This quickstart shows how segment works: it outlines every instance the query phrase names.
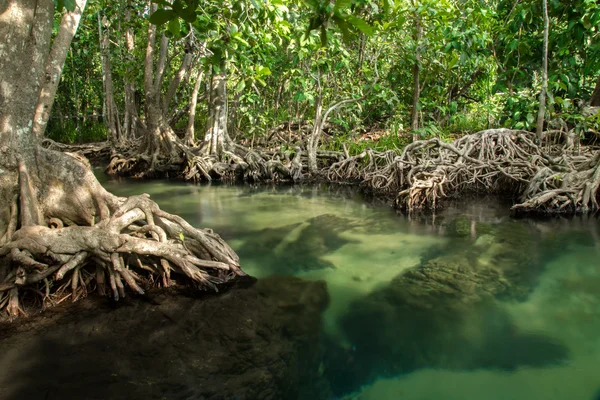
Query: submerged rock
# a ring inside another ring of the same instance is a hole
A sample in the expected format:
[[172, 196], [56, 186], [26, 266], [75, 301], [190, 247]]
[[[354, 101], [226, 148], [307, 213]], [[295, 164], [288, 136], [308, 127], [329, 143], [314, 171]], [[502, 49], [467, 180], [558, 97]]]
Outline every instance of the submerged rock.
[[256, 282], [251, 278], [237, 282], [231, 289], [219, 295], [206, 295], [199, 299], [163, 290], [147, 301], [138, 298], [114, 305], [101, 298], [91, 297], [69, 307], [52, 309], [16, 324], [0, 325], [0, 399], [289, 399], [325, 399], [330, 397], [328, 385], [319, 374], [321, 359], [321, 314], [329, 301], [324, 282], [309, 282], [290, 277], [286, 278], [269, 278]]
[[565, 346], [551, 338], [518, 330], [500, 303], [502, 298], [523, 299], [530, 293], [542, 268], [537, 252], [527, 231], [518, 224], [495, 228], [475, 241], [452, 243], [445, 248], [436, 250], [436, 257], [424, 260], [419, 267], [406, 271], [396, 277], [386, 286], [373, 292], [352, 304], [340, 322], [350, 346], [343, 348], [332, 343], [326, 354], [326, 376], [331, 382], [334, 393], [341, 396], [379, 377], [389, 377], [423, 368], [441, 368], [459, 370], [469, 370], [485, 368], [511, 370], [524, 366], [537, 367], [562, 363], [570, 357]]
[[461, 237], [465, 237], [471, 235], [472, 225], [476, 223], [465, 216], [458, 216], [449, 223], [446, 228], [447, 233], [451, 236]]

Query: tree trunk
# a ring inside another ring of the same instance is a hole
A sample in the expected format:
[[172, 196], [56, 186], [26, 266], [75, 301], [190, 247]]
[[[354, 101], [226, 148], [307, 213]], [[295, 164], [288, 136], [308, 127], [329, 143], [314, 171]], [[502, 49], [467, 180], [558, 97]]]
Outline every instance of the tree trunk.
[[[148, 31], [148, 41], [146, 49], [144, 79], [145, 101], [145, 112], [146, 131], [140, 152], [150, 157], [150, 171], [155, 168], [159, 156], [165, 156], [175, 162], [179, 157], [176, 151], [175, 145], [177, 138], [167, 122], [163, 110], [161, 99], [161, 86], [163, 79], [167, 57], [169, 39], [163, 34], [161, 40], [161, 45], [159, 57], [155, 74], [154, 63], [154, 58], [156, 42], [156, 33], [157, 29], [156, 25], [149, 24]], [[155, 5], [151, 3], [151, 12], [156, 9]]]
[[68, 51], [72, 40], [77, 30], [81, 17], [82, 11], [85, 6], [85, 1], [77, 1], [78, 5], [73, 12], [69, 12], [65, 13], [61, 21], [58, 33], [53, 42], [58, 45], [53, 45], [50, 53], [44, 80], [42, 85], [34, 119], [33, 131], [36, 136], [40, 137], [45, 130], [50, 116], [52, 106], [66, 57]]
[[194, 86], [191, 97], [190, 103], [190, 107], [188, 117], [188, 122], [185, 135], [184, 142], [186, 145], [193, 146], [195, 142], [195, 131], [194, 127], [196, 111], [198, 95], [200, 87], [203, 81], [203, 71], [199, 68]]
[[124, 101], [125, 105], [123, 131], [123, 136], [126, 141], [136, 137], [136, 129], [139, 123], [139, 118], [136, 107], [135, 98], [135, 87], [132, 81], [134, 60], [134, 44], [135, 46], [133, 29], [130, 25], [132, 12], [128, 6], [125, 18], [127, 25], [127, 29], [125, 35], [125, 39], [127, 72], [124, 79]]
[[590, 101], [590, 106], [595, 107], [600, 107], [600, 76], [599, 76], [596, 83], [595, 88], [592, 94]]
[[[25, 313], [26, 306], [40, 306], [70, 297], [74, 300], [87, 294], [87, 290], [95, 288], [103, 294], [108, 281], [115, 300], [125, 295], [124, 286], [143, 294], [142, 283], [158, 282], [168, 285], [171, 271], [178, 271], [197, 284], [211, 287], [241, 273], [237, 256], [219, 237], [211, 232], [193, 228], [180, 218], [163, 212], [146, 196], [138, 196], [127, 199], [114, 196], [104, 190], [95, 177], [87, 161], [79, 157], [40, 148], [34, 128], [34, 116], [49, 110], [53, 104], [47, 95], [55, 90], [47, 82], [59, 82], [60, 73], [45, 82], [45, 72], [63, 65], [68, 50], [54, 48], [68, 46], [68, 41], [56, 39], [68, 36], [61, 30], [70, 28], [62, 25], [50, 50], [55, 2], [51, 0], [0, 0], [0, 36], [3, 42], [0, 48], [0, 170], [0, 309], [12, 317]], [[43, 135], [44, 118], [39, 119], [38, 133]], [[87, 1], [77, 0], [77, 7], [82, 11]], [[25, 289], [35, 295], [21, 296]], [[32, 304], [23, 304], [25, 298]]]
[[205, 153], [220, 156], [222, 152], [230, 147], [231, 143], [227, 129], [227, 75], [222, 68], [218, 74], [213, 67], [210, 86], [209, 114], [209, 118], [203, 146]]
[[547, 0], [543, 0], [544, 24], [544, 42], [542, 74], [542, 87], [539, 99], [539, 107], [536, 126], [536, 134], [537, 138], [541, 143], [543, 132], [545, 114], [548, 83], [548, 52], [549, 22]]
[[104, 116], [105, 122], [107, 129], [107, 136], [110, 142], [114, 144], [120, 143], [122, 140], [117, 108], [114, 98], [113, 84], [109, 49], [110, 43], [109, 36], [103, 30], [103, 25], [106, 21], [106, 18], [103, 22], [99, 11], [97, 15], [98, 21], [98, 27], [102, 65], [105, 109], [106, 113]]
[[413, 133], [413, 142], [419, 139], [418, 135], [416, 132], [419, 127], [419, 102], [421, 89], [420, 82], [421, 44], [421, 40], [423, 33], [420, 17], [415, 13], [415, 31], [414, 35], [415, 45], [415, 61], [413, 67], [413, 92], [411, 118], [411, 129]]
[[307, 148], [308, 156], [308, 169], [311, 174], [315, 174], [318, 172], [317, 157], [317, 151], [319, 139], [321, 131], [322, 124], [321, 124], [323, 117], [322, 118], [323, 107], [322, 103], [323, 99], [321, 86], [319, 82], [319, 88], [317, 96], [315, 102], [315, 117], [312, 131], [310, 136], [308, 140]]
[[172, 101], [175, 96], [177, 90], [181, 83], [189, 72], [193, 59], [193, 55], [190, 49], [186, 48], [186, 51], [180, 67], [178, 71], [170, 83], [166, 93], [163, 100], [163, 111], [164, 115], [168, 115], [169, 108]]

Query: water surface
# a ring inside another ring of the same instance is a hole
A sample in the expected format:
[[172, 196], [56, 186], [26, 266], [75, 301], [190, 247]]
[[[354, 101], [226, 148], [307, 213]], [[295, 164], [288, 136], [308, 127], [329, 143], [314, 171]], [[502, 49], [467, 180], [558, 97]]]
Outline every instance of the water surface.
[[223, 236], [239, 254], [244, 271], [260, 279], [275, 275], [295, 276], [308, 280], [325, 280], [329, 296], [329, 305], [324, 313], [323, 356], [319, 372], [328, 380], [335, 398], [360, 399], [500, 399], [528, 400], [567, 399], [597, 400], [600, 391], [600, 231], [596, 219], [513, 220], [507, 213], [506, 204], [485, 200], [460, 204], [434, 217], [410, 219], [396, 214], [386, 205], [371, 203], [350, 189], [337, 187], [304, 187], [200, 186], [160, 181], [137, 183], [104, 179], [105, 188], [119, 195], [147, 193], [166, 211], [179, 214], [195, 226], [212, 228]]

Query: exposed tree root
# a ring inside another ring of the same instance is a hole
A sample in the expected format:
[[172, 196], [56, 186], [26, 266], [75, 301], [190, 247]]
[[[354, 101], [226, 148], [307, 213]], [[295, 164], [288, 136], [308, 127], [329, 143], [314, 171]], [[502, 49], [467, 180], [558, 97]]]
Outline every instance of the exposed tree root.
[[397, 193], [396, 206], [409, 211], [435, 209], [444, 198], [463, 192], [509, 193], [519, 197], [521, 201], [512, 208], [521, 212], [586, 212], [598, 210], [598, 189], [600, 185], [600, 153], [589, 151], [575, 152], [570, 148], [557, 144], [537, 145], [533, 133], [503, 129], [492, 129], [464, 136], [450, 144], [436, 138], [412, 143], [399, 154], [395, 151], [379, 152], [368, 150], [356, 156], [346, 156], [343, 160], [333, 164], [327, 171], [328, 178], [335, 181], [346, 180], [358, 181], [375, 190]]
[[[288, 181], [297, 182], [304, 177], [306, 164], [305, 159], [306, 154], [298, 146], [293, 152], [287, 151], [265, 152], [251, 149], [233, 143], [221, 152], [220, 156], [209, 154], [201, 147], [193, 147], [177, 142], [173, 144], [178, 148], [178, 158], [162, 155], [158, 153], [151, 155], [140, 154], [134, 151], [124, 153], [114, 154], [106, 171], [109, 175], [119, 175], [139, 177], [150, 176], [179, 176], [192, 181], [210, 181], [214, 180], [235, 181], [240, 180], [253, 182], [262, 181], [272, 181], [277, 182]], [[323, 158], [332, 157], [328, 154], [323, 154]]]
[[169, 286], [172, 282], [171, 272], [177, 273], [187, 281], [199, 287], [213, 289], [237, 275], [243, 275], [237, 255], [219, 236], [208, 229], [196, 229], [179, 217], [162, 211], [147, 195], [119, 198], [105, 191], [96, 180], [87, 164], [74, 157], [39, 148], [37, 174], [30, 174], [22, 162], [19, 166], [19, 188], [0, 187], [0, 195], [14, 193], [8, 225], [0, 225], [0, 310], [13, 317], [23, 314], [32, 305], [44, 306], [61, 302], [70, 297], [74, 301], [96, 288], [101, 294], [110, 293], [116, 300], [124, 296], [126, 287], [137, 293], [144, 293], [144, 288], [154, 285]]
[[[500, 193], [514, 195], [520, 201], [513, 208], [516, 212], [569, 213], [598, 211], [598, 190], [600, 186], [600, 153], [590, 148], [584, 149], [550, 140], [539, 146], [531, 132], [505, 129], [492, 129], [464, 136], [449, 144], [437, 138], [413, 142], [400, 152], [393, 151], [379, 152], [368, 149], [355, 156], [345, 153], [318, 151], [317, 156], [321, 175], [334, 182], [358, 182], [375, 191], [396, 195], [396, 207], [406, 211], [429, 210], [436, 209], [445, 198], [465, 192]], [[182, 159], [173, 165], [173, 157], [156, 156], [155, 170], [163, 175], [175, 174], [189, 180], [199, 181], [222, 180], [271, 181], [300, 181], [308, 176], [306, 152], [297, 147], [293, 152], [273, 151], [269, 152], [254, 150], [238, 145], [232, 145], [219, 157], [207, 154], [200, 148], [177, 145]], [[108, 173], [141, 176], [147, 174], [150, 164], [148, 156], [133, 154], [128, 157], [114, 155]]]

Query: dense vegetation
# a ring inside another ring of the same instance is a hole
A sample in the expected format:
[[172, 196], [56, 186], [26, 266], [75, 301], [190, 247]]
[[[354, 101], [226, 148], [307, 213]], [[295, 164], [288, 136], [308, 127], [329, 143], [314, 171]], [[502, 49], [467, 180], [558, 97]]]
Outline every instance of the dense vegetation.
[[[318, 107], [325, 109], [343, 99], [358, 99], [334, 110], [326, 122], [327, 148], [341, 150], [341, 144], [370, 131], [380, 143], [356, 144], [351, 151], [358, 152], [367, 145], [382, 149], [406, 144], [405, 133], [411, 132], [417, 138], [442, 137], [500, 127], [535, 130], [542, 79], [544, 22], [541, 1], [471, 0], [426, 1], [322, 0], [290, 1], [286, 0], [204, 1], [155, 1], [160, 9], [151, 15], [146, 1], [111, 2], [103, 0], [89, 4], [67, 58], [48, 132], [49, 137], [70, 143], [124, 138], [136, 133], [136, 118], [144, 119], [144, 62], [148, 41], [148, 20], [158, 24], [157, 40], [164, 33], [167, 57], [159, 84], [166, 94], [176, 75], [184, 73], [164, 111], [172, 127], [183, 137], [188, 125], [189, 109], [195, 86], [199, 92], [194, 122], [196, 139], [203, 139], [210, 115], [210, 83], [213, 76], [222, 74], [227, 78], [228, 130], [234, 140], [255, 144], [290, 132], [315, 119]], [[582, 107], [600, 101], [591, 97], [600, 75], [600, 6], [593, 0], [549, 1], [548, 90], [546, 115], [546, 128], [573, 132], [578, 135], [598, 130], [598, 117], [582, 115]]]

